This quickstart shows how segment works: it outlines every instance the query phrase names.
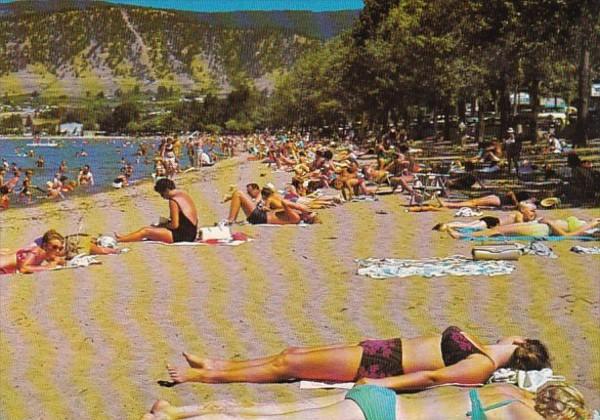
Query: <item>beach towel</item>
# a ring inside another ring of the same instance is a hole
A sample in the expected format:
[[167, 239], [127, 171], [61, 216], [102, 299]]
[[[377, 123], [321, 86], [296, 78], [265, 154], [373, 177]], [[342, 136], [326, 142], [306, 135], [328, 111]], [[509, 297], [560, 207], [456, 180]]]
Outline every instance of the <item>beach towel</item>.
[[570, 249], [570, 251], [579, 254], [585, 254], [600, 255], [600, 247], [591, 247], [575, 246]]
[[462, 207], [453, 215], [456, 217], [479, 217], [483, 215], [483, 213], [481, 212], [468, 207]]
[[102, 262], [98, 260], [96, 256], [91, 255], [87, 254], [78, 254], [71, 259], [67, 261], [66, 266], [59, 266], [52, 269], [55, 270], [69, 269], [76, 268], [87, 267], [91, 265], [95, 265], [102, 264]]
[[186, 242], [168, 243], [157, 241], [142, 241], [143, 243], [156, 244], [168, 246], [202, 246], [206, 245], [221, 246], [238, 246], [248, 242], [250, 242], [254, 240], [241, 232], [236, 232], [228, 239], [221, 239], [197, 240], [193, 242]]
[[[352, 389], [356, 383], [353, 382], [342, 382], [338, 383], [334, 382], [326, 382], [310, 381], [302, 380], [299, 385], [300, 389]], [[471, 384], [451, 383], [443, 384], [431, 386], [425, 389], [429, 389], [448, 386], [471, 387], [480, 387], [485, 384]]]
[[374, 202], [380, 200], [376, 197], [372, 196], [368, 196], [360, 195], [362, 196], [357, 196], [353, 197], [350, 201], [355, 202]]
[[552, 249], [540, 241], [533, 241], [527, 246], [520, 246], [519, 248], [524, 255], [532, 255], [550, 258], [555, 259], [559, 257], [554, 253]]
[[455, 276], [493, 276], [510, 274], [515, 269], [514, 265], [502, 260], [480, 261], [475, 261], [467, 258], [461, 255], [456, 255], [451, 257], [441, 258], [428, 258], [416, 260], [402, 259], [380, 259], [372, 258], [355, 260], [358, 264], [358, 274], [376, 279], [381, 279], [397, 277], [421, 276], [426, 278], [444, 276], [448, 275]]
[[546, 236], [542, 237], [526, 236], [508, 236], [500, 235], [498, 236], [476, 237], [466, 236], [461, 238], [462, 240], [473, 241], [497, 241], [501, 242], [510, 241], [561, 241], [568, 240], [591, 241], [600, 241], [600, 237], [592, 236]]
[[[256, 227], [307, 227], [311, 225], [306, 223], [305, 224], [302, 220], [300, 223], [294, 224], [249, 224]], [[249, 223], [244, 223], [247, 224]]]
[[545, 368], [541, 370], [531, 370], [527, 371], [523, 370], [516, 370], [505, 368], [497, 369], [488, 380], [488, 383], [510, 383], [530, 392], [535, 392], [545, 384], [550, 381], [564, 381], [567, 379], [563, 376], [554, 375], [553, 371], [549, 368]]
[[351, 389], [355, 386], [354, 382], [342, 382], [338, 383], [334, 382], [326, 382], [310, 381], [302, 380], [299, 385], [300, 389]]

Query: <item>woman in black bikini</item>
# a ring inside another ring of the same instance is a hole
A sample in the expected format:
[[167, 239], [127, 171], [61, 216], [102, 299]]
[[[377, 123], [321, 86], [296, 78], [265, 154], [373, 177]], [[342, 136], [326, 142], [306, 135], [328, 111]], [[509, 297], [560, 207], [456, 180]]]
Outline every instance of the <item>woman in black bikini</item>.
[[400, 391], [418, 390], [437, 385], [453, 383], [472, 384], [484, 383], [496, 369], [504, 367], [526, 370], [541, 369], [550, 366], [547, 349], [540, 341], [517, 337], [501, 338], [496, 344], [486, 345], [480, 344], [476, 338], [462, 331], [457, 327], [449, 327], [440, 335], [420, 337], [408, 339], [365, 340], [357, 344], [304, 348], [288, 348], [279, 354], [259, 359], [243, 361], [232, 361], [203, 358], [183, 353], [190, 367], [181, 368], [166, 366], [174, 383], [192, 382], [217, 383], [243, 382], [270, 383], [301, 379], [344, 382], [355, 381], [359, 384], [372, 384]]
[[183, 242], [191, 242], [195, 241], [197, 234], [198, 214], [192, 199], [187, 193], [176, 189], [175, 183], [171, 179], [164, 178], [158, 180], [154, 188], [163, 198], [169, 200], [170, 218], [169, 222], [160, 226], [148, 226], [126, 235], [115, 235], [118, 242], [132, 242], [144, 240], [144, 239], [168, 243]]

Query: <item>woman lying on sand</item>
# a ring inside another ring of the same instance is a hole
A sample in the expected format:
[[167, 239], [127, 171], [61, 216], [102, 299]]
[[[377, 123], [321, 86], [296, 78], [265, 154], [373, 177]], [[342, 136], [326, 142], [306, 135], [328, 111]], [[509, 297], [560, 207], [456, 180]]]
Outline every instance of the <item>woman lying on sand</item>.
[[65, 241], [64, 237], [54, 230], [49, 230], [42, 236], [41, 240], [30, 245], [15, 252], [0, 253], [0, 274], [12, 274], [17, 272], [24, 273], [30, 273], [52, 269], [65, 263], [64, 254]]
[[440, 223], [433, 227], [433, 230], [446, 231], [449, 229], [456, 229], [483, 230], [505, 225], [527, 222], [531, 222], [535, 220], [537, 216], [536, 209], [538, 208], [533, 204], [526, 202], [521, 202], [517, 208], [518, 211], [510, 215], [502, 217], [486, 216], [474, 221], [468, 222], [453, 221], [448, 223]]
[[502, 338], [495, 344], [483, 345], [474, 337], [455, 327], [448, 327], [442, 334], [408, 339], [367, 340], [356, 344], [350, 344], [303, 348], [289, 348], [278, 354], [259, 359], [243, 361], [230, 361], [205, 358], [183, 353], [190, 367], [185, 368], [166, 366], [174, 383], [193, 382], [216, 383], [243, 382], [268, 383], [296, 380], [315, 380], [345, 382], [355, 380], [359, 384], [378, 385], [400, 391], [419, 390], [436, 385], [453, 383], [472, 384], [484, 383], [495, 370], [504, 367], [527, 370], [541, 369], [550, 366], [549, 357], [546, 347], [540, 341], [515, 337]]
[[600, 219], [595, 219], [590, 222], [586, 222], [573, 216], [563, 219], [554, 220], [546, 219], [542, 219], [536, 221], [495, 226], [491, 228], [475, 232], [463, 233], [458, 231], [457, 228], [448, 228], [447, 231], [455, 239], [471, 237], [511, 236], [543, 237], [552, 236], [581, 236], [595, 234], [590, 231], [600, 226]]
[[161, 226], [148, 226], [126, 235], [114, 234], [118, 242], [132, 242], [144, 240], [144, 239], [168, 243], [183, 242], [191, 242], [195, 241], [197, 235], [198, 213], [191, 197], [185, 192], [176, 189], [175, 183], [171, 180], [166, 178], [162, 178], [156, 182], [154, 189], [158, 193], [165, 199], [169, 201], [170, 218], [169, 222]]
[[577, 389], [565, 383], [548, 383], [533, 394], [508, 384], [496, 384], [477, 389], [458, 388], [429, 390], [413, 396], [397, 395], [389, 389], [371, 385], [358, 386], [347, 392], [323, 397], [308, 399], [298, 403], [239, 405], [226, 402], [210, 402], [201, 405], [182, 407], [171, 406], [167, 401], [158, 400], [153, 406], [149, 414], [143, 415], [142, 420], [170, 420], [192, 418], [206, 420], [229, 419], [248, 420], [253, 419], [290, 420], [329, 420], [333, 419], [356, 420], [367, 420], [376, 419], [385, 420], [408, 419], [470, 418], [480, 420], [540, 419], [585, 420], [593, 418], [591, 413], [586, 410], [583, 397]]

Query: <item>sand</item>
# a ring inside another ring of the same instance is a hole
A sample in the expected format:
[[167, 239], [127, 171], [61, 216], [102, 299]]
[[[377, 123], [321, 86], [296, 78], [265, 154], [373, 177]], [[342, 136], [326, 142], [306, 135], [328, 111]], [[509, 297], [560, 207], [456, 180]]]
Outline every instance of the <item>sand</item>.
[[[300, 391], [297, 384], [226, 384], [220, 385], [186, 384], [171, 388], [159, 387], [155, 381], [167, 378], [165, 363], [183, 364], [182, 350], [222, 358], [247, 358], [278, 352], [286, 345], [313, 345], [338, 342], [355, 342], [366, 337], [412, 336], [437, 333], [449, 325], [457, 325], [489, 342], [503, 335], [522, 335], [544, 339], [552, 352], [555, 372], [564, 375], [584, 393], [591, 407], [600, 407], [600, 257], [575, 255], [568, 250], [575, 242], [550, 243], [560, 258], [522, 257], [513, 275], [498, 277], [454, 277], [375, 280], [357, 276], [353, 258], [374, 257], [416, 258], [470, 253], [471, 243], [454, 240], [430, 229], [436, 222], [452, 220], [452, 213], [405, 213], [400, 196], [394, 194], [374, 203], [352, 203], [320, 212], [324, 224], [307, 227], [264, 228], [249, 226], [235, 227], [256, 237], [256, 241], [237, 247], [171, 247], [132, 243], [128, 255], [100, 257], [104, 264], [90, 268], [0, 277], [0, 417], [10, 419], [40, 419], [139, 418], [158, 397], [176, 404], [191, 404], [217, 398], [241, 401], [292, 401], [325, 394], [330, 391]], [[0, 213], [0, 248], [17, 248], [52, 227], [64, 233], [75, 233], [81, 216], [85, 232], [92, 234], [130, 231], [168, 214], [168, 204], [153, 192], [149, 182], [131, 188]], [[176, 179], [179, 187], [191, 193], [198, 206], [202, 225], [211, 225], [227, 215], [227, 205], [218, 203], [230, 184], [273, 182], [280, 187], [290, 176], [272, 172], [254, 162], [236, 159]], [[544, 212], [551, 217], [572, 214], [585, 218], [599, 215], [597, 209]]]

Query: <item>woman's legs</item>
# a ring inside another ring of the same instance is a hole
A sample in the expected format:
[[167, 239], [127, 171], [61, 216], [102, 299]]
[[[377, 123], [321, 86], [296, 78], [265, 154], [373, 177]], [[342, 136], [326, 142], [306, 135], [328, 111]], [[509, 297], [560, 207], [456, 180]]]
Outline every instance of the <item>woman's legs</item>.
[[265, 364], [226, 370], [215, 370], [192, 368], [180, 368], [167, 366], [170, 375], [175, 383], [191, 382], [218, 383], [243, 382], [266, 383], [280, 382], [295, 379], [342, 381], [351, 381], [355, 379], [359, 366], [363, 349], [359, 346], [347, 346], [336, 348], [312, 351], [297, 354], [284, 352], [268, 360]]
[[135, 242], [140, 241], [144, 239], [163, 242], [168, 243], [173, 243], [173, 239], [172, 232], [165, 228], [148, 226], [126, 235], [121, 235], [114, 233], [118, 243], [119, 242]]
[[501, 202], [499, 197], [495, 195], [489, 195], [482, 197], [473, 199], [460, 202], [445, 202], [438, 198], [438, 200], [443, 207], [450, 208], [456, 208], [467, 207], [471, 208], [480, 207], [501, 207]]
[[261, 358], [237, 361], [233, 360], [224, 360], [205, 358], [200, 357], [184, 352], [183, 355], [191, 367], [198, 368], [220, 370], [238, 369], [248, 367], [260, 365], [272, 362], [283, 354], [301, 354], [319, 351], [350, 347], [354, 347], [354, 344], [337, 344], [333, 345], [312, 347], [289, 347], [282, 351], [281, 353]]
[[356, 420], [364, 420], [364, 415], [358, 405], [352, 401], [344, 399], [344, 394], [337, 394], [329, 397], [316, 398], [298, 403], [276, 404], [258, 404], [247, 407], [225, 404], [220, 405], [208, 403], [203, 405], [176, 407], [165, 401], [157, 401], [152, 408], [151, 413], [144, 416], [142, 420], [170, 420], [194, 418], [205, 420], [223, 420], [227, 419], [250, 420], [254, 419], [287, 420], [329, 420], [333, 419]]
[[279, 211], [275, 213], [271, 212], [267, 213], [267, 224], [276, 224], [280, 225], [289, 224], [297, 224], [300, 222], [301, 218], [300, 214], [288, 205], [287, 200], [282, 200], [283, 211]]
[[254, 203], [248, 197], [238, 190], [233, 193], [231, 197], [230, 212], [229, 210], [228, 222], [232, 223], [236, 221], [238, 215], [241, 208], [248, 217], [251, 214], [255, 207]]

